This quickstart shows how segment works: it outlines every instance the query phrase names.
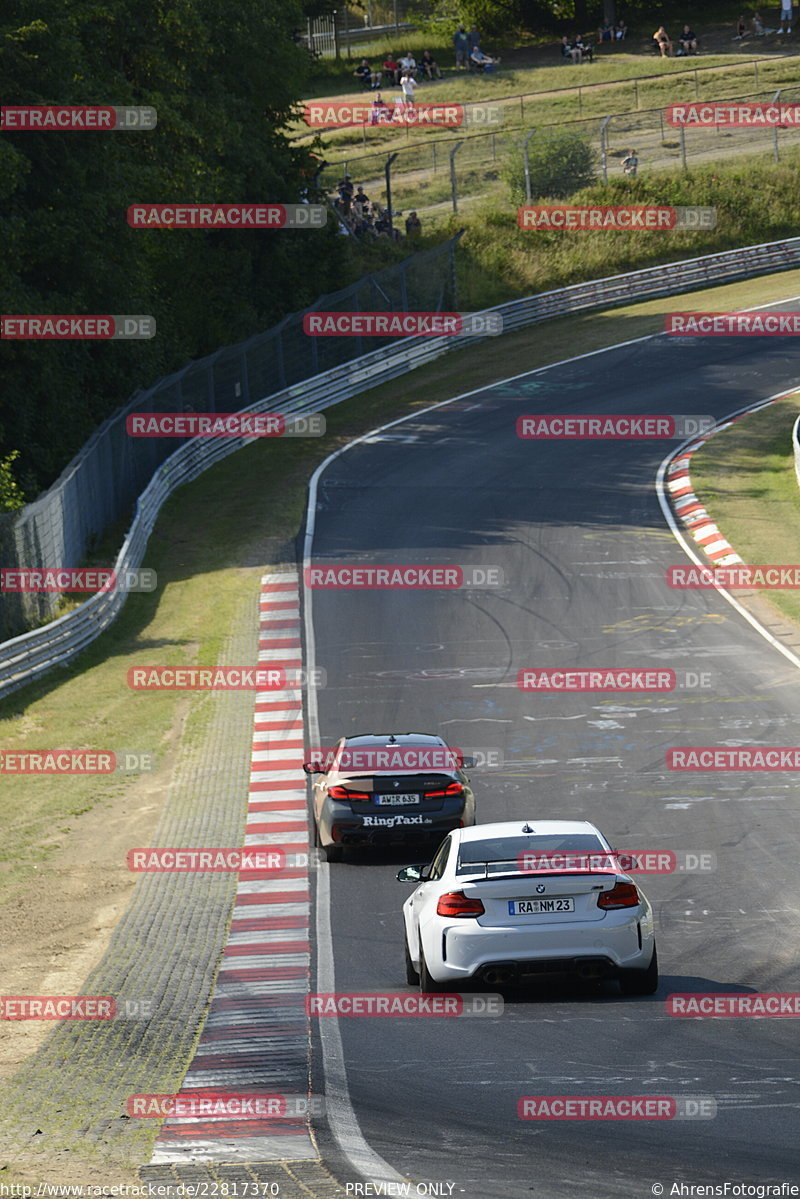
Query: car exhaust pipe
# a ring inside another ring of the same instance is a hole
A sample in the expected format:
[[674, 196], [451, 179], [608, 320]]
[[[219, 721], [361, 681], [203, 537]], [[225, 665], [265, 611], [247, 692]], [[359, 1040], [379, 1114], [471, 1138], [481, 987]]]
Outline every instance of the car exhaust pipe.
[[486, 985], [497, 986], [512, 985], [516, 980], [516, 970], [511, 967], [504, 967], [491, 967], [484, 971], [483, 978]]

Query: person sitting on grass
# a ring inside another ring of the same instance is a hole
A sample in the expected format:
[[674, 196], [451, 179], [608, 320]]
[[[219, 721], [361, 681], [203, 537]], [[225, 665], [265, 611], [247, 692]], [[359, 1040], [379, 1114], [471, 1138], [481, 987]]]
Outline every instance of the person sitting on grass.
[[424, 50], [420, 62], [421, 69], [427, 79], [432, 80], [435, 78], [441, 79], [442, 75], [437, 63], [429, 51]]
[[389, 80], [392, 84], [396, 85], [399, 81], [400, 70], [399, 65], [391, 51], [387, 53], [383, 63], [383, 73]]
[[628, 31], [626, 23], [622, 20], [620, 20], [615, 27], [615, 40], [620, 41], [625, 40]]
[[680, 44], [679, 54], [686, 56], [698, 53], [698, 44], [696, 34], [690, 29], [689, 25], [685, 24], [682, 32], [679, 37], [679, 46]]
[[753, 31], [755, 36], [764, 36], [766, 32], [760, 13], [757, 10], [753, 15], [752, 19]]
[[366, 57], [352, 74], [356, 77], [360, 77], [365, 88], [376, 88], [380, 87], [381, 81], [381, 72], [373, 72]]
[[598, 30], [597, 42], [598, 46], [604, 42], [609, 42], [613, 41], [613, 32], [612, 27], [608, 22], [604, 22]]
[[660, 52], [661, 58], [672, 56], [673, 50], [672, 43], [663, 25], [661, 25], [653, 35], [653, 39]]
[[494, 70], [500, 61], [500, 57], [493, 57], [485, 54], [478, 43], [473, 48], [470, 54], [470, 63], [471, 69], [481, 72]]

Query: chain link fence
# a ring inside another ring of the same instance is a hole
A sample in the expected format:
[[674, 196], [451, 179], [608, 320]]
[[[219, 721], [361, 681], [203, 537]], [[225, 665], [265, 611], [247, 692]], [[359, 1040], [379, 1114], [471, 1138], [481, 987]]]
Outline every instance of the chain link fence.
[[[99, 427], [49, 490], [17, 512], [0, 515], [0, 562], [7, 568], [55, 569], [80, 565], [107, 528], [121, 520], [130, 520], [135, 502], [162, 463], [181, 444], [173, 438], [130, 437], [126, 430], [126, 417], [133, 412], [238, 412], [266, 396], [295, 387], [300, 395], [304, 381], [393, 342], [393, 338], [317, 337], [303, 333], [303, 317], [313, 311], [449, 311], [455, 309], [455, 238], [364, 278], [340, 291], [322, 296], [306, 311], [289, 315], [277, 326], [246, 341], [193, 362], [144, 391], [139, 391]], [[55, 617], [59, 594], [1, 592], [0, 597], [0, 641], [8, 640]]]
[[[542, 143], [574, 135], [586, 141], [595, 152], [597, 179], [606, 180], [622, 174], [621, 160], [634, 148], [638, 153], [640, 174], [648, 169], [687, 168], [732, 157], [763, 153], [778, 162], [783, 148], [800, 145], [800, 127], [755, 126], [739, 128], [725, 126], [676, 128], [669, 125], [664, 106], [535, 126], [520, 121], [519, 98], [505, 102], [505, 123], [486, 133], [447, 134], [392, 147], [397, 156], [391, 167], [392, 208], [397, 215], [412, 208], [422, 215], [443, 217], [481, 199], [495, 197], [511, 204], [506, 176], [514, 157], [521, 155], [524, 138], [533, 131], [529, 146], [531, 151]], [[388, 154], [383, 149], [327, 165], [320, 176], [321, 185], [332, 192], [343, 172], [350, 173], [372, 198], [385, 203], [385, 176]], [[778, 91], [761, 91], [725, 99], [743, 103], [772, 102], [777, 95], [781, 103], [796, 102], [800, 97], [800, 86], [787, 86]]]

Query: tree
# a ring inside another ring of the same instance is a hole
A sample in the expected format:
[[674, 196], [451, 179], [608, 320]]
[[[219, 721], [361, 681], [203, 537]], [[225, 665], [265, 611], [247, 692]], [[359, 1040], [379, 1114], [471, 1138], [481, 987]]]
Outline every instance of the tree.
[[[538, 140], [534, 138], [529, 145], [529, 161], [532, 199], [563, 199], [595, 181], [595, 153], [591, 146], [577, 135], [566, 135], [560, 137]], [[516, 204], [526, 203], [526, 193], [523, 148], [517, 147], [507, 160], [502, 173], [510, 189], [512, 202]]]

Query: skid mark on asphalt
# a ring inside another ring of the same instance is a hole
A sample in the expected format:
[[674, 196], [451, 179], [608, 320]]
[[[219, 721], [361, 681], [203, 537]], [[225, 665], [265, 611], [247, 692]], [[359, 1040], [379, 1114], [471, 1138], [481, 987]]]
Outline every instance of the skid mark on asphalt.
[[[304, 1100], [308, 1092], [308, 1032], [303, 1000], [308, 990], [310, 951], [309, 926], [308, 831], [305, 796], [302, 696], [300, 687], [288, 685], [284, 690], [256, 693], [245, 846], [284, 846], [287, 867], [279, 872], [253, 871], [239, 877], [232, 919], [204, 1028], [179, 1094], [185, 1098], [198, 1090], [277, 1095]], [[182, 1163], [309, 1161], [318, 1159], [304, 1114], [289, 1117], [249, 1118], [222, 1121], [195, 1116], [167, 1119], [156, 1142], [151, 1165]], [[259, 662], [291, 671], [302, 669], [298, 575], [293, 571], [264, 576], [260, 605]]]

